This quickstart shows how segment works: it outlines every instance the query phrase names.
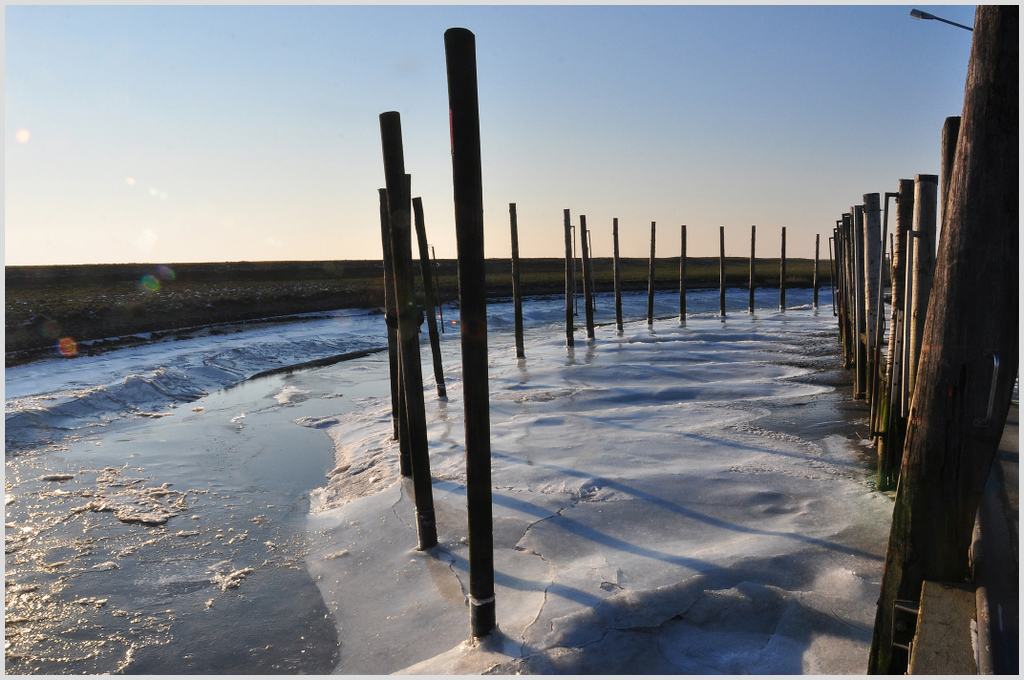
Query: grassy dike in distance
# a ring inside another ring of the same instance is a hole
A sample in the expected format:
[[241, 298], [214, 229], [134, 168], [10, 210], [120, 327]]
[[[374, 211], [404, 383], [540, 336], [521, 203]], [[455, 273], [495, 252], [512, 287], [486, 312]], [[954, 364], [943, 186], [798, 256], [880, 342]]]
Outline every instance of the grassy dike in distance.
[[[156, 339], [188, 329], [349, 308], [376, 309], [383, 307], [383, 279], [381, 261], [352, 260], [348, 261], [198, 263], [159, 266], [147, 264], [31, 266], [5, 266], [5, 365], [11, 366], [54, 354], [61, 338], [93, 342], [78, 351], [91, 354], [145, 339], [123, 337], [149, 332]], [[557, 258], [522, 259], [521, 278], [525, 296], [564, 294], [564, 260]], [[718, 258], [687, 258], [687, 284], [689, 289], [718, 287]], [[510, 259], [490, 259], [486, 262], [488, 298], [500, 298], [512, 296]], [[648, 262], [645, 258], [621, 258], [620, 263], [623, 290], [635, 290], [647, 288]], [[457, 299], [457, 261], [438, 259], [436, 271], [442, 301], [451, 302]], [[813, 260], [787, 258], [787, 287], [811, 287], [813, 279]], [[656, 263], [656, 288], [678, 289], [679, 258], [659, 258]], [[750, 264], [746, 258], [726, 258], [727, 286], [747, 286]], [[778, 288], [779, 259], [759, 259], [756, 263], [757, 286]], [[612, 258], [594, 258], [595, 289], [599, 292], [612, 291]], [[820, 263], [821, 287], [829, 285], [828, 261]], [[579, 288], [582, 293], [582, 270], [578, 268]]]

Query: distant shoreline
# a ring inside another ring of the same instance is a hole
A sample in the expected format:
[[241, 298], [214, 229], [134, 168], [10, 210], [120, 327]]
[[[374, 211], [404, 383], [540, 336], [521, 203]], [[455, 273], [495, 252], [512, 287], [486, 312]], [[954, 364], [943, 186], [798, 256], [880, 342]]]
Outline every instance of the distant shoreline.
[[[148, 342], [170, 336], [186, 337], [206, 328], [251, 322], [272, 323], [293, 320], [296, 315], [350, 309], [378, 309], [384, 307], [382, 262], [370, 260], [340, 260], [312, 262], [242, 262], [220, 263], [15, 266], [5, 266], [5, 366], [19, 365], [56, 354], [63, 338], [66, 353], [97, 354], [117, 347]], [[564, 258], [525, 258], [521, 262], [523, 296], [564, 295]], [[511, 259], [495, 258], [486, 261], [488, 299], [511, 298]], [[694, 289], [719, 286], [719, 258], [687, 258], [687, 288]], [[649, 264], [647, 258], [620, 258], [622, 290], [646, 290]], [[457, 261], [439, 259], [434, 266], [441, 300], [450, 303], [457, 301]], [[802, 288], [813, 286], [813, 260], [787, 257], [787, 287]], [[656, 259], [656, 289], [678, 290], [679, 257]], [[756, 259], [756, 285], [761, 288], [779, 288], [779, 259]], [[749, 286], [749, 259], [726, 257], [726, 282], [729, 287]], [[594, 282], [597, 292], [612, 291], [612, 258], [594, 258]], [[821, 287], [830, 285], [828, 260], [819, 264]], [[582, 292], [582, 271], [577, 272]], [[418, 275], [419, 261], [413, 263]]]

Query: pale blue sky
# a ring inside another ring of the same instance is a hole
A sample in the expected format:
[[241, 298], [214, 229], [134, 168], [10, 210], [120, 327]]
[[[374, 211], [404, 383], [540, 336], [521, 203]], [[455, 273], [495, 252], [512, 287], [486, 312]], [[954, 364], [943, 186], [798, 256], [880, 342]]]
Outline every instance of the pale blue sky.
[[[587, 215], [597, 257], [611, 255], [611, 220], [619, 217], [623, 256], [646, 257], [650, 222], [658, 222], [660, 256], [679, 255], [679, 225], [687, 223], [690, 256], [717, 255], [718, 225], [726, 225], [727, 255], [748, 256], [750, 225], [758, 225], [758, 255], [778, 256], [780, 227], [787, 226], [787, 254], [810, 258], [816, 233], [822, 234], [823, 257], [835, 219], [868, 192], [895, 191], [898, 179], [939, 172], [941, 127], [946, 116], [961, 114], [971, 33], [939, 22], [912, 20], [909, 6], [763, 7], [621, 6], [5, 7], [5, 263], [10, 264], [256, 260], [380, 259], [378, 188], [384, 185], [378, 114], [394, 109], [402, 113], [406, 166], [413, 178], [413, 195], [423, 197], [428, 237], [440, 257], [455, 257], [443, 32], [454, 25], [471, 29], [477, 36], [487, 256], [509, 256], [508, 202], [517, 202], [522, 256], [560, 257], [562, 208]], [[916, 6], [953, 21], [973, 25], [974, 6]]]

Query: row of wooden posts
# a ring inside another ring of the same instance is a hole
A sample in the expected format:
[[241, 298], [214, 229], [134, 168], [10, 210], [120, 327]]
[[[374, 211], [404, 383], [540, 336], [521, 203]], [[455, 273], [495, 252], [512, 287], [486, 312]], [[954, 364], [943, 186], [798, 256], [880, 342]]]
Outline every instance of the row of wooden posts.
[[[1003, 630], [988, 618], [987, 588], [976, 580], [979, 555], [971, 552], [979, 503], [991, 471], [1010, 406], [1019, 360], [1019, 14], [1018, 6], [979, 6], [976, 11], [962, 116], [947, 118], [943, 127], [940, 175], [917, 175], [914, 180], [900, 180], [895, 193], [864, 195], [862, 204], [843, 214], [832, 237], [837, 253], [839, 329], [847, 365], [855, 369], [855, 395], [869, 401], [871, 430], [879, 451], [878, 486], [896, 489], [896, 493], [867, 672], [898, 675], [907, 671], [913, 630], [901, 612], [917, 612], [925, 582], [963, 586], [974, 582], [978, 601], [977, 657], [983, 673]], [[896, 222], [890, 242], [890, 267], [882, 265], [890, 197], [896, 199]], [[887, 345], [881, 290], [886, 272], [892, 282]], [[982, 564], [983, 569], [1016, 571], [1016, 564]], [[937, 237], [936, 212], [941, 207], [942, 223]], [[884, 211], [879, 234], [879, 205], [884, 199]], [[906, 629], [902, 633], [896, 617], [901, 616]]]
[[[574, 346], [574, 321], [577, 284], [573, 233], [576, 227], [571, 224], [570, 209], [564, 209], [563, 216], [565, 251], [565, 290], [566, 344], [570, 347]], [[586, 327], [587, 339], [594, 339], [594, 283], [592, 253], [585, 215], [579, 215]], [[623, 330], [619, 257], [619, 231], [618, 218], [612, 219], [613, 252], [612, 262], [616, 325], [618, 332]], [[515, 221], [515, 204], [510, 204], [513, 240], [513, 287], [517, 322], [517, 356], [522, 356], [521, 319], [521, 301], [516, 292], [519, 288], [517, 227]], [[681, 250], [679, 280], [679, 323], [685, 323], [687, 282], [687, 227], [683, 224], [680, 228]], [[648, 285], [647, 324], [652, 327], [654, 320], [656, 222], [651, 221], [651, 228]], [[726, 317], [725, 238], [725, 227], [720, 225], [720, 284], [719, 289], [720, 317]], [[780, 310], [786, 310], [786, 227], [781, 227], [780, 292]], [[751, 229], [751, 248], [749, 262], [749, 314], [754, 311], [756, 231], [756, 224]], [[813, 277], [813, 306], [818, 309], [820, 282], [819, 275], [820, 235], [816, 235]]]

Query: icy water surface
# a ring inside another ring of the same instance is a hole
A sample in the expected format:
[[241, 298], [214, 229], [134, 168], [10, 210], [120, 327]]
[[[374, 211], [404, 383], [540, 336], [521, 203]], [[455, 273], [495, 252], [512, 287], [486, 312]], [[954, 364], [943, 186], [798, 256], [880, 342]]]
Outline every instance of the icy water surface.
[[[328, 429], [338, 416], [389, 395], [386, 352], [329, 367], [248, 381], [244, 378], [264, 370], [384, 344], [383, 324], [380, 316], [346, 312], [289, 325], [146, 346], [73, 361], [48, 361], [7, 370], [5, 376], [5, 567], [6, 671], [12, 673], [324, 673], [337, 667], [345, 645], [304, 559], [330, 537], [306, 530], [310, 491], [323, 485], [336, 461]], [[560, 298], [528, 302], [525, 318], [533, 333], [563, 335], [564, 307]], [[511, 303], [490, 305], [491, 352], [508, 352], [513, 344]], [[691, 314], [717, 311], [717, 291], [701, 291], [687, 298]], [[646, 315], [646, 292], [624, 296], [626, 319]], [[746, 290], [729, 290], [730, 313], [745, 321]], [[675, 292], [657, 295], [656, 316], [677, 315]], [[444, 338], [447, 365], [457, 361], [457, 329], [450, 324]], [[597, 322], [614, 320], [610, 296], [600, 296]], [[424, 375], [432, 392], [429, 347], [423, 342]], [[810, 291], [789, 291], [791, 304], [809, 303]], [[777, 291], [762, 291], [763, 301], [777, 302]], [[455, 310], [445, 309], [445, 319], [457, 318]]]

